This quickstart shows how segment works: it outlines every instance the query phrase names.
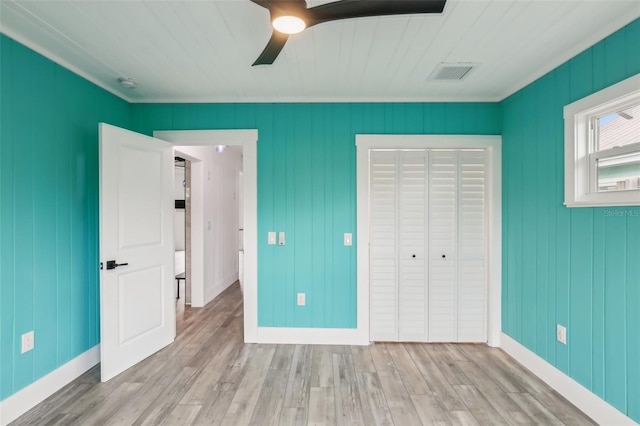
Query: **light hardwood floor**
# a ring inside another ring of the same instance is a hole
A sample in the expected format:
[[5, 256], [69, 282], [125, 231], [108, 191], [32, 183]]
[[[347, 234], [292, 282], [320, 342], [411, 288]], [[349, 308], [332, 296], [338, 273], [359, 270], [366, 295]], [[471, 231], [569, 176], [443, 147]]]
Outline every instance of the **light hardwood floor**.
[[184, 308], [178, 300], [178, 336], [173, 344], [108, 382], [99, 383], [99, 369], [95, 367], [17, 420], [14, 425], [146, 425], [155, 424], [178, 425], [328, 425], [498, 425], [507, 424], [586, 425], [594, 423], [580, 411], [514, 361], [501, 350], [480, 345], [432, 344], [374, 344], [368, 347], [347, 346], [274, 345], [246, 344], [242, 342], [242, 307], [239, 287], [237, 283], [203, 309]]

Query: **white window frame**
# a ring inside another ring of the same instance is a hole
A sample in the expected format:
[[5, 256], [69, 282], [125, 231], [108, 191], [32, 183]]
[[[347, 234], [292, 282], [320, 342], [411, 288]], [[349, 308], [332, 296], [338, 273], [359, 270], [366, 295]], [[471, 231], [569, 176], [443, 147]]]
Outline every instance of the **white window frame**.
[[598, 192], [597, 187], [597, 160], [633, 152], [638, 150], [639, 144], [635, 144], [598, 151], [593, 149], [595, 143], [592, 130], [595, 118], [602, 116], [609, 112], [619, 111], [640, 103], [640, 73], [620, 82], [570, 104], [564, 107], [565, 137], [565, 197], [564, 204], [568, 207], [627, 206], [640, 205], [640, 189], [633, 190]]

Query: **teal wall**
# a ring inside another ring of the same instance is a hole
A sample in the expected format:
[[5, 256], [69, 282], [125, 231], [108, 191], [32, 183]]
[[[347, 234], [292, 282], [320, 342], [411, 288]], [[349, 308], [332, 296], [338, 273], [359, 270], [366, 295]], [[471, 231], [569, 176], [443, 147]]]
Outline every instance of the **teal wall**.
[[[128, 126], [130, 113], [128, 104], [123, 101], [6, 37], [0, 34], [0, 329], [0, 400], [5, 398], [99, 343], [98, 286], [98, 121], [107, 121], [120, 126]], [[20, 355], [21, 334], [35, 330], [35, 350]]]
[[[499, 104], [252, 104], [132, 105], [132, 128], [147, 135], [156, 130], [258, 128], [258, 320], [260, 326], [350, 328], [356, 328], [356, 247], [343, 246], [343, 232], [356, 232], [356, 159], [355, 134], [363, 133], [499, 134], [501, 128]], [[288, 243], [283, 247], [267, 245], [267, 231], [285, 231]], [[296, 306], [297, 292], [306, 293], [306, 307]]]
[[[503, 331], [635, 420], [640, 422], [640, 208], [567, 208], [563, 206], [564, 164], [564, 137], [563, 106], [640, 72], [640, 19], [624, 28], [503, 101]], [[568, 345], [559, 344], [555, 338], [556, 322], [568, 326]]]

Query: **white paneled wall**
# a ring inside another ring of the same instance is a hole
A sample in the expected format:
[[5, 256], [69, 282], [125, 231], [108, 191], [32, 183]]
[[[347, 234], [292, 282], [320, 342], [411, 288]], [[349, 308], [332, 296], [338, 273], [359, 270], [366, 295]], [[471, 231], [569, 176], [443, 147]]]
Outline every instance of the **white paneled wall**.
[[482, 150], [435, 150], [372, 150], [370, 161], [370, 339], [375, 341], [483, 342], [487, 340], [487, 252], [486, 153]]

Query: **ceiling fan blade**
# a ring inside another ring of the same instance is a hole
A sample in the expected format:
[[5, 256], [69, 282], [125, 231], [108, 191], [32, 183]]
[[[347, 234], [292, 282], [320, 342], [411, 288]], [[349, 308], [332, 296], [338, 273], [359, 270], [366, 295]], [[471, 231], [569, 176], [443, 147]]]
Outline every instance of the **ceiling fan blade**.
[[269, 9], [269, 5], [270, 1], [268, 0], [249, 0], [256, 4], [268, 9]]
[[342, 0], [314, 7], [307, 10], [307, 27], [325, 22], [344, 19], [379, 16], [408, 14], [441, 13], [444, 9], [446, 0]]
[[283, 48], [289, 36], [274, 30], [271, 37], [263, 51], [252, 65], [252, 66], [261, 65], [269, 65], [273, 63]]
[[[251, 0], [252, 2], [261, 6], [269, 10], [270, 17], [270, 21], [276, 17], [293, 11], [298, 15], [302, 15], [306, 10], [306, 0]], [[275, 60], [286, 43], [288, 35], [274, 30], [268, 43], [263, 51], [251, 66], [262, 65], [271, 65]]]
[[293, 8], [295, 10], [305, 10], [307, 6], [305, 0], [250, 0], [252, 2], [270, 10], [271, 11], [287, 11]]

